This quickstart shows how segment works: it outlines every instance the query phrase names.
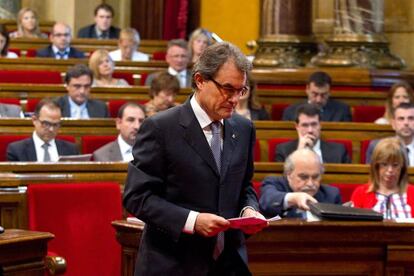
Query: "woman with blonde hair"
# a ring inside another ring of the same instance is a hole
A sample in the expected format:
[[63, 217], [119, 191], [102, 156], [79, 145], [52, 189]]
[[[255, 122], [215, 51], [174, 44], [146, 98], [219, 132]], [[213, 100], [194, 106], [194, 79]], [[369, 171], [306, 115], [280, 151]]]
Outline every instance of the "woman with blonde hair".
[[122, 87], [129, 86], [128, 82], [126, 80], [122, 79], [113, 78], [114, 67], [114, 63], [107, 50], [100, 49], [93, 52], [89, 59], [89, 67], [92, 71], [94, 75], [94, 78], [92, 86], [97, 87], [111, 87], [118, 86]]
[[389, 91], [387, 97], [385, 105], [385, 112], [383, 117], [379, 118], [374, 122], [377, 124], [390, 124], [390, 120], [392, 119], [392, 114], [394, 113], [394, 109], [401, 103], [413, 103], [414, 101], [413, 90], [410, 84], [404, 81], [399, 81], [392, 86]]
[[399, 138], [393, 137], [383, 139], [376, 145], [372, 157], [370, 167], [370, 183], [359, 187], [353, 192], [351, 199], [354, 207], [367, 208], [372, 209], [383, 214], [385, 219], [406, 218], [410, 218], [414, 217], [414, 186], [408, 184], [408, 163], [406, 151]]
[[37, 13], [33, 10], [29, 8], [22, 8], [19, 12], [17, 16], [17, 31], [10, 33], [10, 38], [47, 38], [48, 36], [40, 31]]
[[195, 63], [201, 55], [204, 50], [213, 42], [211, 37], [211, 33], [205, 29], [202, 28], [198, 28], [191, 33], [189, 40], [188, 46], [189, 50], [189, 54], [193, 63]]

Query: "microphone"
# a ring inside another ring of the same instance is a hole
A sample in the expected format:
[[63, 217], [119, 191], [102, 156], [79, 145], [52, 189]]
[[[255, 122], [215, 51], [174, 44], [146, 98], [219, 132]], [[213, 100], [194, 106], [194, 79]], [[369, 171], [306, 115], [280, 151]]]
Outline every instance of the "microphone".
[[0, 226], [0, 235], [2, 232], [3, 234], [5, 230], [4, 227]]

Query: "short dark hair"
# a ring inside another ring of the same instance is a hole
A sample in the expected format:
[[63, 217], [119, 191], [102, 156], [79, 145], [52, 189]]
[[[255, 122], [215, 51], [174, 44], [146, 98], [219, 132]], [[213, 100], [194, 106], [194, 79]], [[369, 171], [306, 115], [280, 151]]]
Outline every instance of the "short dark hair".
[[33, 115], [38, 118], [40, 114], [41, 109], [45, 106], [50, 107], [48, 108], [53, 109], [60, 110], [60, 107], [55, 99], [49, 98], [45, 98], [38, 102], [35, 108]]
[[0, 33], [5, 39], [5, 43], [3, 48], [0, 53], [1, 56], [3, 57], [7, 56], [9, 44], [10, 40], [9, 35], [4, 25], [2, 24], [0, 24]]
[[124, 111], [127, 107], [135, 107], [141, 109], [144, 115], [146, 114], [145, 110], [143, 106], [137, 103], [133, 102], [126, 102], [120, 107], [118, 111], [117, 116], [120, 119], [122, 119]]
[[299, 121], [299, 116], [302, 114], [311, 117], [317, 116], [319, 121], [320, 121], [320, 110], [317, 105], [313, 104], [306, 103], [301, 105], [296, 109], [295, 121], [298, 125]]
[[400, 103], [394, 110], [392, 115], [394, 119], [395, 117], [395, 113], [397, 109], [405, 109], [405, 110], [414, 108], [414, 104], [412, 103], [406, 103], [402, 102], [404, 103]]
[[70, 84], [69, 83], [72, 78], [78, 78], [85, 75], [89, 76], [91, 80], [91, 84], [93, 81], [93, 73], [89, 67], [84, 64], [76, 64], [68, 69], [65, 76], [65, 80], [64, 80], [66, 84]]
[[159, 92], [163, 90], [171, 91], [175, 94], [178, 94], [180, 90], [180, 84], [176, 76], [173, 76], [166, 71], [158, 73], [152, 81], [150, 85], [149, 95], [151, 99], [155, 96], [158, 95]]
[[228, 61], [232, 61], [237, 69], [242, 72], [248, 74], [252, 68], [252, 64], [245, 56], [240, 49], [232, 44], [227, 42], [217, 43], [210, 46], [205, 49], [196, 63], [194, 64], [192, 72], [192, 88], [197, 90], [197, 86], [195, 82], [194, 76], [198, 73], [206, 80], [210, 80], [214, 78], [221, 67], [224, 64]]
[[186, 40], [182, 39], [173, 39], [169, 41], [167, 45], [167, 51], [170, 48], [174, 46], [178, 46], [179, 47], [187, 50], [188, 48], [188, 42]]
[[114, 9], [109, 4], [103, 3], [99, 5], [95, 8], [94, 13], [95, 17], [96, 16], [99, 10], [102, 9], [111, 13], [111, 16], [114, 17], [115, 13], [114, 14]]
[[321, 71], [317, 71], [317, 72], [312, 73], [309, 77], [307, 84], [310, 85], [311, 83], [315, 83], [313, 84], [318, 87], [322, 87], [327, 85], [331, 85], [332, 81], [331, 77], [325, 72]]

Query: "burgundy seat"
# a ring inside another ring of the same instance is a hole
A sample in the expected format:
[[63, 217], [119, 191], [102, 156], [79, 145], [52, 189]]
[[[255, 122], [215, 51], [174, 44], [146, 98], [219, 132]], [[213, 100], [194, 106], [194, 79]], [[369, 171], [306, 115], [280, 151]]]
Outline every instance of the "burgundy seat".
[[288, 104], [272, 104], [271, 109], [271, 119], [275, 121], [279, 121], [282, 120], [284, 110], [290, 105]]
[[353, 118], [353, 122], [373, 122], [377, 119], [383, 116], [385, 111], [385, 107], [383, 106], [355, 106], [351, 109], [353, 109], [353, 113], [352, 118]]
[[23, 83], [46, 84], [61, 84], [62, 80], [60, 72], [56, 71], [49, 71], [43, 70], [45, 71], [35, 70], [0, 70], [0, 83]]
[[270, 162], [274, 162], [275, 152], [277, 148], [277, 144], [278, 145], [281, 143], [287, 142], [293, 140], [292, 138], [273, 138], [268, 140], [268, 161]]
[[106, 144], [115, 140], [118, 137], [115, 135], [104, 135], [106, 136], [100, 135], [101, 136], [95, 135], [85, 135], [81, 137], [82, 151], [83, 154], [93, 153], [96, 150]]

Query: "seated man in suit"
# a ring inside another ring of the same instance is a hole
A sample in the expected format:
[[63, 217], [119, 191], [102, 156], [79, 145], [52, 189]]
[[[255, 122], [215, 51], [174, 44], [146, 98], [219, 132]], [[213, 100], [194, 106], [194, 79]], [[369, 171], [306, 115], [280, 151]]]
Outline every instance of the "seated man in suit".
[[149, 57], [147, 54], [137, 51], [140, 43], [140, 37], [138, 31], [133, 28], [126, 28], [121, 30], [118, 42], [118, 49], [110, 52], [109, 54], [111, 58], [115, 61], [149, 61]]
[[[189, 59], [188, 45], [186, 41], [182, 39], [174, 39], [170, 40], [167, 46], [166, 61], [169, 66], [167, 70], [170, 75], [176, 76], [180, 83], [180, 88], [187, 87], [191, 87], [191, 70], [187, 70], [190, 58]], [[151, 73], [147, 78], [144, 85], [150, 86], [153, 79], [156, 77], [157, 73]]]
[[55, 101], [46, 98], [40, 101], [36, 107], [32, 119], [33, 124], [35, 129], [31, 138], [29, 138], [11, 143], [7, 146], [7, 161], [27, 161], [50, 162], [57, 162], [60, 155], [73, 155], [80, 154], [75, 144], [66, 141], [55, 139], [61, 124], [61, 112], [59, 107]]
[[4, 118], [11, 117], [20, 118], [24, 118], [24, 115], [22, 111], [20, 106], [15, 104], [10, 104], [0, 103], [0, 117]]
[[[402, 103], [395, 108], [393, 114], [392, 113], [391, 125], [394, 130], [396, 135], [406, 147], [406, 151], [408, 156], [408, 160], [409, 166], [414, 166], [414, 104], [410, 103]], [[367, 164], [371, 163], [371, 157], [375, 147], [380, 140], [379, 138], [375, 140], [371, 141], [366, 152], [366, 162]]]
[[272, 217], [278, 215], [284, 217], [305, 217], [305, 211], [309, 209], [308, 202], [319, 202], [341, 204], [341, 198], [338, 188], [320, 184], [320, 182], [324, 169], [319, 157], [315, 152], [308, 148], [304, 148], [291, 153], [284, 164], [284, 176], [278, 177], [270, 176], [265, 178], [261, 187], [261, 196], [259, 202], [261, 212], [267, 217]]
[[84, 53], [70, 46], [71, 40], [71, 29], [68, 25], [63, 23], [58, 22], [54, 24], [54, 25], [50, 34], [49, 39], [52, 43], [48, 47], [37, 50], [36, 55], [38, 57], [49, 57], [58, 59], [79, 58], [85, 58]]
[[318, 107], [312, 104], [305, 103], [299, 106], [296, 111], [296, 122], [295, 126], [298, 134], [299, 139], [279, 144], [275, 151], [274, 161], [279, 162], [284, 162], [285, 160], [293, 151], [307, 147], [313, 149], [324, 163], [351, 163], [351, 161], [344, 145], [337, 143], [324, 141], [320, 139], [321, 131], [320, 116], [320, 111]]
[[136, 139], [137, 134], [140, 126], [145, 118], [145, 114], [144, 109], [142, 106], [132, 102], [127, 102], [119, 109], [117, 118], [116, 119], [116, 127], [119, 132], [118, 139], [105, 145], [96, 150], [93, 154], [93, 161], [123, 161], [128, 162], [133, 159], [132, 152], [132, 147]]
[[114, 11], [111, 5], [105, 3], [101, 3], [95, 8], [94, 13], [94, 19], [95, 23], [84, 27], [79, 30], [77, 37], [80, 38], [85, 38], [106, 39], [118, 39], [120, 31], [120, 29], [111, 25], [114, 14]]
[[[329, 98], [330, 97], [331, 77], [327, 73], [323, 72], [315, 72], [311, 74], [308, 80], [306, 88], [306, 92], [308, 99], [307, 103], [315, 104], [320, 108], [321, 112], [321, 121], [352, 121], [351, 111], [349, 106], [343, 103]], [[282, 119], [286, 121], [293, 121], [295, 118], [296, 109], [303, 103], [300, 103], [291, 105], [284, 110]]]
[[62, 116], [79, 119], [100, 118], [104, 118], [109, 117], [109, 112], [105, 102], [93, 99], [89, 99], [91, 86], [93, 81], [93, 73], [85, 64], [77, 64], [68, 70], [65, 76], [65, 86], [68, 94], [57, 99], [57, 102], [62, 111]]

